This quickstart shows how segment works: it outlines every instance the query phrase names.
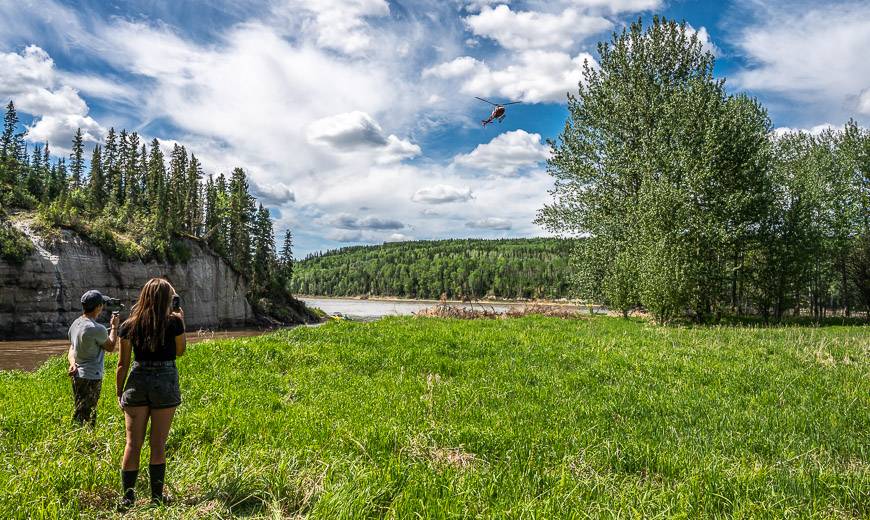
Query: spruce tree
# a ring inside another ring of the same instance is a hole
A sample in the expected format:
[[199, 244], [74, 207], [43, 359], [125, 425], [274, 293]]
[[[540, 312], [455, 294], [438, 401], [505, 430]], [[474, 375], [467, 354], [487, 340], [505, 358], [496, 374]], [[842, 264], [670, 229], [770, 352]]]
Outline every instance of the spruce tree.
[[12, 101], [7, 104], [2, 135], [0, 138], [0, 185], [7, 185], [14, 186], [18, 175], [18, 171], [16, 160], [18, 155], [16, 133], [15, 131], [18, 123], [18, 118], [16, 110]]
[[[140, 168], [141, 164], [139, 155], [140, 149], [140, 143], [138, 133], [132, 132], [127, 136], [126, 143], [126, 153], [124, 156], [123, 176], [124, 180], [125, 200], [131, 209], [139, 209], [141, 202], [140, 196], [142, 191]], [[122, 148], [124, 142], [123, 131], [122, 133]]]
[[15, 140], [16, 128], [19, 121], [14, 104], [11, 100], [6, 107], [2, 137], [0, 137], [0, 160], [4, 163], [11, 157], [15, 157], [18, 152], [14, 150]]
[[229, 184], [229, 216], [228, 242], [230, 261], [239, 271], [248, 276], [251, 274], [250, 266], [251, 260], [251, 227], [254, 217], [254, 203], [249, 191], [245, 173], [241, 168], [234, 168]]
[[78, 128], [73, 138], [72, 147], [72, 151], [70, 155], [70, 168], [72, 188], [77, 190], [82, 184], [82, 180], [84, 172], [84, 152], [83, 137], [81, 128]]
[[168, 210], [168, 222], [170, 231], [174, 233], [180, 232], [184, 230], [186, 221], [186, 181], [188, 161], [186, 149], [176, 143], [171, 154], [169, 170], [169, 181], [167, 189], [167, 197], [169, 205]]
[[117, 153], [115, 160], [115, 167], [117, 171], [115, 178], [115, 184], [112, 189], [115, 196], [115, 201], [119, 207], [123, 206], [126, 198], [126, 194], [125, 190], [127, 181], [126, 177], [129, 151], [128, 136], [126, 129], [122, 129], [119, 135]]
[[102, 157], [103, 161], [102, 170], [105, 177], [106, 193], [106, 199], [102, 206], [107, 206], [118, 198], [117, 187], [120, 183], [120, 173], [118, 170], [118, 149], [116, 133], [113, 127], [108, 130], [105, 140], [105, 144], [102, 151]]
[[293, 245], [292, 236], [292, 231], [288, 228], [285, 233], [280, 255], [279, 261], [281, 269], [281, 274], [287, 284], [291, 280], [293, 272], [293, 256], [292, 249]]
[[261, 293], [267, 291], [272, 274], [272, 269], [276, 262], [274, 238], [271, 217], [268, 210], [260, 204], [253, 221], [253, 238], [252, 281], [254, 293]]
[[165, 214], [166, 210], [164, 197], [164, 185], [166, 174], [164, 158], [159, 142], [156, 138], [151, 141], [151, 147], [148, 158], [146, 181], [146, 197], [150, 211]]
[[185, 203], [186, 217], [186, 226], [187, 231], [196, 236], [201, 235], [202, 216], [200, 186], [200, 182], [203, 176], [201, 164], [195, 156], [191, 153], [187, 171], [187, 176], [185, 185], [186, 199]]
[[106, 203], [107, 196], [106, 189], [106, 181], [103, 169], [101, 149], [100, 145], [95, 145], [92, 153], [91, 166], [88, 184], [89, 203], [92, 212], [98, 214]]
[[45, 186], [43, 171], [42, 144], [35, 144], [26, 181], [27, 191], [38, 201], [43, 201]]

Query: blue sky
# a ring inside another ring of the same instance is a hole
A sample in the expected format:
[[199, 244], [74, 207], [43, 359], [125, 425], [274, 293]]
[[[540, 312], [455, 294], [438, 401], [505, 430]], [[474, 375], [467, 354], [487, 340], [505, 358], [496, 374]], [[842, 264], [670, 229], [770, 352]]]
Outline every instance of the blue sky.
[[[316, 250], [361, 243], [457, 237], [505, 237], [545, 235], [532, 221], [552, 182], [545, 172], [546, 139], [555, 137], [565, 123], [565, 92], [576, 90], [583, 60], [596, 61], [595, 43], [639, 16], [649, 19], [654, 12], [686, 21], [717, 57], [716, 71], [731, 92], [748, 92], [766, 105], [775, 127], [815, 131], [854, 118], [866, 127], [870, 121], [870, 2], [631, 0], [375, 0], [85, 1], [35, 0], [0, 3], [0, 98], [15, 100], [31, 142], [49, 141], [56, 153], [64, 153], [77, 126], [82, 128], [93, 145], [109, 127], [133, 129], [149, 140], [156, 137], [167, 147], [179, 141], [199, 156], [209, 173], [227, 172], [239, 165], [249, 173], [253, 190], [274, 214], [279, 238], [288, 226], [294, 231], [297, 257]], [[524, 102], [510, 108], [505, 123], [479, 127], [489, 108], [473, 96]]]

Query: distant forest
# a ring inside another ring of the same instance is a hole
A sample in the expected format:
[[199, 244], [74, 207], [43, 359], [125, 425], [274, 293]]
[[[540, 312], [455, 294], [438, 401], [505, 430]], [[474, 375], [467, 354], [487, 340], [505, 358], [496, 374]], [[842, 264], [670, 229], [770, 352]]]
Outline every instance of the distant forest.
[[9, 213], [15, 210], [29, 210], [35, 214], [37, 225], [47, 232], [60, 227], [73, 229], [107, 253], [122, 260], [155, 260], [184, 263], [191, 254], [184, 239], [200, 241], [224, 258], [250, 281], [252, 302], [273, 314], [270, 302], [288, 301], [287, 283], [292, 269], [292, 238], [288, 230], [280, 257], [276, 249], [270, 213], [251, 195], [245, 171], [236, 167], [230, 175], [206, 175], [199, 160], [183, 146], [175, 143], [167, 162], [157, 138], [146, 145], [135, 132], [109, 130], [103, 142], [92, 147], [89, 164], [85, 160], [84, 138], [80, 128], [73, 137], [70, 157], [52, 157], [47, 142], [28, 149], [23, 133], [17, 131], [18, 117], [12, 101], [6, 108], [0, 144], [0, 256], [12, 263], [22, 262], [33, 246], [8, 223]]
[[443, 294], [450, 298], [560, 298], [569, 296], [569, 257], [577, 241], [555, 238], [490, 240], [468, 239], [390, 243], [381, 245], [348, 247], [309, 256], [296, 264], [291, 282], [291, 291], [300, 294], [334, 296], [354, 296], [365, 295], [436, 299]]

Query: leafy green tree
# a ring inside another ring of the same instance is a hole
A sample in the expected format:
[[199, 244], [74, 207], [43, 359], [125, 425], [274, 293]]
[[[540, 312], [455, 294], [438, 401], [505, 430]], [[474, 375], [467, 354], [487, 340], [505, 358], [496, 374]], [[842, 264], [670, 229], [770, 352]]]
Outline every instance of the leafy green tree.
[[588, 236], [575, 260], [582, 296], [602, 300], [624, 310], [639, 302], [663, 322], [690, 311], [699, 319], [721, 311], [734, 256], [725, 256], [737, 243], [744, 243], [758, 226], [759, 215], [753, 208], [767, 200], [764, 178], [769, 122], [762, 107], [749, 98], [728, 96], [721, 81], [713, 78], [714, 58], [685, 25], [656, 17], [647, 29], [640, 20], [599, 46], [600, 68], [584, 65], [584, 80], [577, 95], [568, 95], [569, 118], [549, 162], [549, 172], [555, 177], [554, 202], [540, 210], [537, 222], [558, 233]]

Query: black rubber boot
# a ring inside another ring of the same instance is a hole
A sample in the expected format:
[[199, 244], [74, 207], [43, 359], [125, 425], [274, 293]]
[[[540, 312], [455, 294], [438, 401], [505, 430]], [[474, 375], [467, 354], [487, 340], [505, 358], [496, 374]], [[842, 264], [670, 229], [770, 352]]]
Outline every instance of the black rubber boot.
[[163, 504], [165, 501], [163, 494], [164, 483], [166, 464], [150, 464], [149, 467], [151, 494], [151, 499], [153, 504]]
[[121, 508], [131, 508], [135, 503], [135, 486], [139, 470], [129, 470], [128, 471], [122, 470], [121, 473], [123, 496], [121, 503]]

